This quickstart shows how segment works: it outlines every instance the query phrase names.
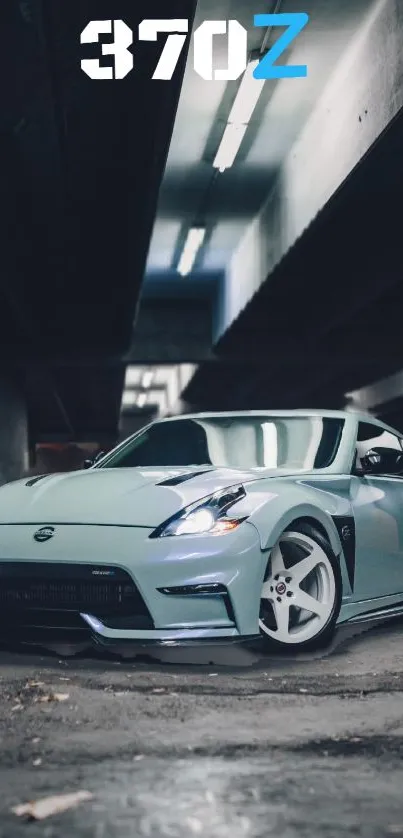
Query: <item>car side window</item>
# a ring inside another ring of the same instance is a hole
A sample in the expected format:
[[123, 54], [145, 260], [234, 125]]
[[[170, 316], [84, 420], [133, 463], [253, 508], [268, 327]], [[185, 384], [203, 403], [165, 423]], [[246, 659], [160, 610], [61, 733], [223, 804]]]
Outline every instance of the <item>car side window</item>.
[[355, 465], [358, 470], [362, 465], [362, 459], [367, 454], [370, 449], [375, 448], [396, 449], [394, 450], [403, 451], [403, 445], [402, 438], [399, 436], [369, 423], [359, 423], [358, 430], [356, 448], [356, 460]]

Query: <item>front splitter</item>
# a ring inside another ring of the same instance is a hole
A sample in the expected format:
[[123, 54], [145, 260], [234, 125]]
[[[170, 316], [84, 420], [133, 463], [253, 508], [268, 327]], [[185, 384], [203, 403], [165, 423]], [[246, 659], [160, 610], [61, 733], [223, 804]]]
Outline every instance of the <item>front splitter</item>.
[[220, 660], [225, 661], [227, 655], [232, 658], [231, 650], [235, 655], [237, 648], [241, 655], [262, 639], [257, 635], [238, 637], [231, 636], [225, 637], [199, 638], [167, 640], [155, 639], [127, 639], [121, 640], [105, 638], [93, 632], [79, 642], [75, 637], [70, 638], [56, 639], [52, 642], [51, 638], [33, 640], [28, 638], [15, 637], [7, 640], [0, 638], [0, 645], [8, 649], [12, 648], [16, 651], [26, 649], [49, 652], [64, 657], [73, 657], [97, 653], [109, 657], [125, 659], [152, 658], [168, 659], [170, 651], [176, 658], [181, 651], [186, 654], [186, 663], [204, 663], [205, 658], [209, 660], [216, 650], [219, 654]]
[[166, 648], [204, 648], [207, 646], [244, 646], [261, 640], [260, 634], [238, 637], [231, 636], [225, 637], [218, 637], [168, 639], [164, 640], [159, 639], [135, 640], [118, 640], [106, 638], [94, 633], [92, 636], [92, 645], [106, 649], [110, 651], [114, 651], [118, 648], [130, 648], [142, 650], [147, 649]]

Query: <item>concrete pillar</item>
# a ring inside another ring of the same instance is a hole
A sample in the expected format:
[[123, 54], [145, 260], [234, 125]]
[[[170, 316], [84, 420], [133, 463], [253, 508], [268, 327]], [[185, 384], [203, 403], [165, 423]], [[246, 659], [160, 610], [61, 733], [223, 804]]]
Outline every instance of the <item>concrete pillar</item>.
[[0, 377], [0, 485], [23, 476], [29, 467], [28, 442], [28, 427], [27, 412], [24, 397], [17, 383], [10, 379]]

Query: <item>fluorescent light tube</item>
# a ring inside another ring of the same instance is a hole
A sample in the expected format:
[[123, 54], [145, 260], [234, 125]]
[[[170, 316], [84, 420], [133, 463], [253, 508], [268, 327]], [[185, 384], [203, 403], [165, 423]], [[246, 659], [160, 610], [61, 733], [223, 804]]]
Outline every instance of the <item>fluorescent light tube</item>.
[[148, 389], [151, 385], [153, 381], [154, 377], [154, 372], [152, 371], [146, 371], [143, 376], [142, 381], [142, 386], [144, 389]]
[[262, 91], [266, 80], [258, 80], [253, 77], [253, 73], [259, 63], [259, 58], [250, 62], [247, 67], [244, 74], [235, 99], [227, 122], [231, 124], [241, 125], [248, 124], [250, 121]]
[[264, 80], [256, 80], [252, 74], [259, 63], [259, 58], [249, 62], [244, 74], [231, 110], [223, 137], [213, 164], [214, 168], [218, 168], [221, 173], [232, 166], [236, 157], [264, 85]]
[[239, 125], [227, 124], [222, 140], [213, 164], [214, 168], [218, 168], [222, 172], [233, 165], [234, 161], [239, 149], [247, 129], [247, 125]]
[[206, 232], [205, 228], [197, 227], [199, 228], [190, 228], [178, 266], [178, 271], [183, 277], [191, 272], [199, 250], [204, 240]]
[[147, 397], [146, 394], [142, 393], [138, 396], [137, 402], [137, 406], [142, 409], [145, 405]]

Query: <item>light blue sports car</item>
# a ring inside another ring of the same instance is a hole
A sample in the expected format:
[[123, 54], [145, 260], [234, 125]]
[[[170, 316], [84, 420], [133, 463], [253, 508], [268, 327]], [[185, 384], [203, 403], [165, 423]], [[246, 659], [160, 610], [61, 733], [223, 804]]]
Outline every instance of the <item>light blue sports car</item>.
[[155, 422], [82, 471], [20, 480], [0, 488], [0, 636], [53, 647], [67, 640], [81, 646], [94, 642], [119, 649], [155, 643], [247, 642], [258, 637], [271, 647], [300, 649], [329, 642], [337, 623], [392, 616], [403, 612], [403, 437], [397, 432], [369, 416], [346, 412], [317, 411], [255, 412], [188, 415]]

